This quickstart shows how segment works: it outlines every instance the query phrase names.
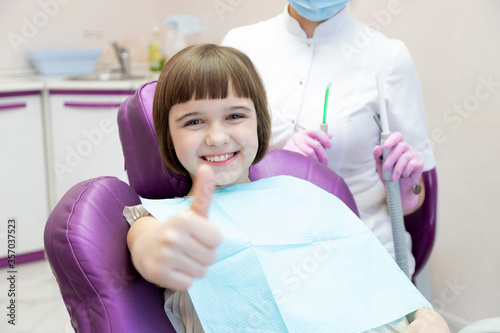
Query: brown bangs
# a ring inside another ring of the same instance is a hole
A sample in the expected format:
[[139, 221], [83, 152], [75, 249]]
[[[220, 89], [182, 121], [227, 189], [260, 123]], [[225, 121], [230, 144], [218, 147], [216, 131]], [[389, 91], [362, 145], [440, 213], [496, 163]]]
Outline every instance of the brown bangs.
[[[253, 78], [252, 74], [248, 71], [247, 64], [235, 57], [227, 57], [227, 53], [232, 53], [232, 50], [213, 47], [212, 48], [198, 49], [193, 51], [190, 57], [184, 57], [183, 61], [173, 62], [171, 70], [164, 71], [163, 74], [172, 76], [167, 81], [167, 89], [173, 93], [165, 96], [165, 106], [169, 108], [174, 105], [187, 102], [194, 98], [195, 100], [210, 99], [222, 99], [227, 98], [229, 85], [230, 83], [236, 97], [243, 98], [252, 98], [251, 89], [251, 85]], [[171, 87], [168, 82], [171, 82]]]

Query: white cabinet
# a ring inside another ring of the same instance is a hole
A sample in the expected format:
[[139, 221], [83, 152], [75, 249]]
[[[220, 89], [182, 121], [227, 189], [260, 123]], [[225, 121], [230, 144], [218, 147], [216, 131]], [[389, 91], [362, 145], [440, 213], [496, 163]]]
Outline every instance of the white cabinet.
[[115, 176], [121, 178], [124, 174], [124, 160], [117, 127], [117, 111], [122, 101], [132, 94], [132, 90], [115, 91], [105, 90], [82, 90], [78, 91], [64, 90], [49, 90], [49, 107], [50, 111], [48, 124], [50, 136], [51, 153], [49, 163], [52, 182], [52, 206], [74, 185], [81, 181], [100, 176]]
[[[43, 257], [43, 232], [49, 213], [49, 206], [46, 175], [45, 146], [43, 131], [41, 91], [25, 91], [23, 92], [0, 92], [0, 253], [2, 263], [8, 255], [7, 246], [8, 242], [16, 245], [15, 253], [18, 264], [21, 255], [27, 256], [36, 259]], [[9, 222], [13, 218], [15, 222]]]

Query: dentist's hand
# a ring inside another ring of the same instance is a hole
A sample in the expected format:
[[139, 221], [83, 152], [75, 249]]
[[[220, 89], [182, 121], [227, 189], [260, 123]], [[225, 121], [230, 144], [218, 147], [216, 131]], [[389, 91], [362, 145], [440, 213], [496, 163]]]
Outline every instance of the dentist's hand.
[[[423, 170], [423, 162], [417, 154], [409, 144], [403, 141], [403, 135], [399, 132], [393, 132], [387, 139], [384, 146], [391, 150], [387, 157], [383, 167], [387, 170], [394, 167], [391, 177], [392, 182], [399, 181], [401, 196], [403, 210], [413, 209], [419, 201], [419, 196], [413, 193], [413, 189], [415, 182], [419, 183]], [[383, 151], [382, 146], [378, 145], [373, 149], [373, 154], [380, 179], [385, 183], [382, 173], [382, 162], [381, 158]]]
[[332, 134], [327, 134], [319, 129], [309, 130], [299, 132], [294, 134], [290, 138], [285, 144], [283, 149], [296, 152], [319, 161], [325, 165], [329, 164], [328, 163], [327, 155], [325, 149], [331, 148], [332, 144], [330, 140], [332, 138]]
[[[208, 266], [216, 261], [216, 253], [215, 249], [222, 239], [219, 230], [207, 220], [209, 206], [214, 189], [214, 177], [212, 169], [208, 165], [203, 165], [198, 169], [193, 188], [194, 198], [189, 209], [174, 216], [164, 223], [159, 222], [150, 216], [139, 219], [133, 224], [128, 238], [134, 265], [145, 279], [163, 287], [175, 290], [185, 290], [190, 286], [195, 278], [199, 278], [205, 275]], [[131, 234], [132, 228], [136, 228], [135, 235]]]

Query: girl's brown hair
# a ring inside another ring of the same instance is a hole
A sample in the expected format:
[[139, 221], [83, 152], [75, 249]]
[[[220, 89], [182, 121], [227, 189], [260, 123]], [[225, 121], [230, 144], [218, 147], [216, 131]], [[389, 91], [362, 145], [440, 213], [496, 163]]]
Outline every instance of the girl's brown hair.
[[249, 98], [254, 102], [257, 118], [258, 150], [253, 164], [259, 162], [267, 152], [271, 131], [271, 123], [266, 94], [260, 76], [249, 58], [242, 52], [230, 47], [225, 47], [212, 44], [203, 44], [188, 47], [175, 54], [165, 65], [158, 80], [153, 103], [153, 118], [156, 135], [162, 160], [168, 170], [179, 174], [188, 175], [186, 170], [179, 161], [175, 153], [169, 128], [169, 113], [172, 106], [193, 100], [210, 99], [222, 99], [227, 98], [230, 84], [236, 97], [241, 98]]

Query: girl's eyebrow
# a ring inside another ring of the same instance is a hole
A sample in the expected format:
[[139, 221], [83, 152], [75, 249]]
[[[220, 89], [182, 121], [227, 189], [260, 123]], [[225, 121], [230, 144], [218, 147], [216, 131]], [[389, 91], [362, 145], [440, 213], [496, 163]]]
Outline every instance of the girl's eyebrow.
[[175, 120], [175, 122], [183, 122], [185, 118], [196, 117], [200, 116], [203, 113], [196, 111], [192, 112], [191, 112], [184, 114]]
[[233, 106], [228, 107], [224, 110], [228, 111], [243, 110], [241, 111], [248, 112], [253, 112], [253, 110], [245, 106], [241, 105], [235, 105]]

